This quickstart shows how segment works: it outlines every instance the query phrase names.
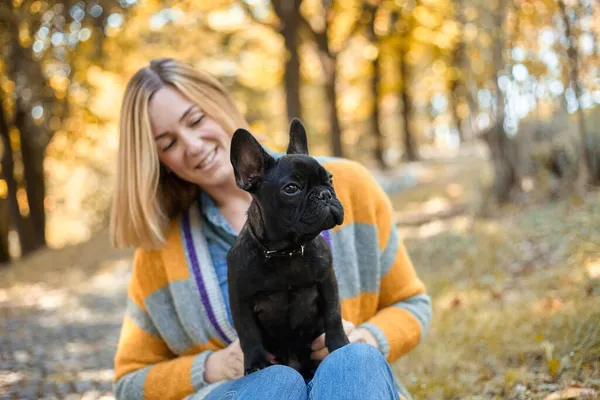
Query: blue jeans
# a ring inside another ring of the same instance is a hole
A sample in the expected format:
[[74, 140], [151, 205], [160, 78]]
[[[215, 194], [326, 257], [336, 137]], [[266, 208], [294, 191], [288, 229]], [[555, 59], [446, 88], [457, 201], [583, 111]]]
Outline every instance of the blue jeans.
[[207, 400], [255, 400], [259, 399], [268, 400], [309, 400], [327, 399], [334, 400], [340, 399], [399, 400], [400, 396], [394, 383], [394, 378], [390, 367], [381, 353], [372, 346], [362, 343], [352, 343], [333, 352], [324, 359], [319, 366], [312, 380], [306, 384], [304, 378], [295, 370], [287, 366], [275, 365], [238, 379], [223, 384], [215, 389], [208, 395]]

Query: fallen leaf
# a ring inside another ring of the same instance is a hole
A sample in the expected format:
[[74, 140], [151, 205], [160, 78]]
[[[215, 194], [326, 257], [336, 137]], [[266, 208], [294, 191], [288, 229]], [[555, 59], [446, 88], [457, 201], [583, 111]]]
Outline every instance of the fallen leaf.
[[536, 341], [541, 342], [542, 342], [544, 338], [543, 334], [539, 333], [536, 336]]
[[545, 397], [544, 400], [567, 400], [576, 399], [580, 400], [589, 399], [595, 399], [598, 393], [594, 390], [589, 388], [578, 388], [572, 387], [561, 391], [554, 392]]
[[551, 374], [554, 379], [556, 375], [560, 366], [560, 361], [556, 359], [550, 359], [548, 362], [548, 366], [550, 373]]
[[563, 308], [563, 303], [561, 298], [557, 296], [547, 296], [534, 305], [533, 310], [534, 312], [539, 314], [542, 313], [548, 313], [553, 314], [559, 311]]

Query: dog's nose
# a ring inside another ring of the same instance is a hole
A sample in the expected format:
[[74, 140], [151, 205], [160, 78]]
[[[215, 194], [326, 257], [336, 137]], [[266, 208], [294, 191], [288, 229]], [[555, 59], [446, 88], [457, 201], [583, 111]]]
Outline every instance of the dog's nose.
[[332, 197], [331, 192], [327, 189], [322, 189], [324, 190], [320, 191], [318, 196], [320, 200], [330, 200]]

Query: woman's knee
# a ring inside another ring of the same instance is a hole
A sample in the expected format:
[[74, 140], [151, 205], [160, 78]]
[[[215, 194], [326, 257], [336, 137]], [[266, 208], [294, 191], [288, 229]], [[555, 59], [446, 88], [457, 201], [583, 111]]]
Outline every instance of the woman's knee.
[[274, 365], [257, 372], [255, 372], [257, 380], [256, 384], [265, 395], [268, 394], [273, 397], [266, 398], [280, 398], [278, 397], [290, 399], [305, 399], [307, 391], [305, 380], [299, 372], [290, 367], [279, 365]]
[[325, 364], [343, 365], [347, 363], [361, 362], [372, 363], [386, 363], [385, 357], [383, 355], [378, 349], [368, 344], [360, 342], [355, 342], [342, 347], [333, 352], [323, 360], [322, 365]]
[[302, 376], [299, 372], [292, 368], [287, 366], [281, 365], [273, 365], [269, 367], [261, 370], [255, 373], [260, 373], [264, 374], [266, 379], [274, 379], [291, 383], [295, 383], [300, 382], [304, 384], [304, 380]]
[[382, 353], [373, 346], [363, 343], [350, 343], [327, 356], [318, 367], [315, 377], [311, 383], [310, 393], [311, 399], [323, 399], [334, 398], [336, 393], [350, 393], [349, 398], [390, 399], [398, 399], [398, 394], [391, 369]]

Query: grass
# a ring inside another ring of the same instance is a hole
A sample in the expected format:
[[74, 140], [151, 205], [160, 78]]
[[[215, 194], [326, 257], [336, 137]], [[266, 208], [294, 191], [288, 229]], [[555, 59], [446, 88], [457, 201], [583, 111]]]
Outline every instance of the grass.
[[505, 212], [499, 219], [471, 222], [468, 228], [458, 232], [449, 224], [437, 234], [427, 237], [406, 237], [406, 244], [421, 277], [424, 281], [433, 300], [434, 317], [427, 337], [418, 347], [393, 366], [415, 399], [542, 399], [550, 393], [572, 385], [598, 389], [600, 385], [600, 277], [585, 268], [600, 258], [600, 194], [594, 193], [588, 196], [584, 204], [575, 204], [567, 200], [552, 204]]
[[[434, 317], [428, 334], [423, 342], [393, 366], [401, 379], [416, 399], [543, 399], [549, 394], [567, 387], [580, 386], [600, 391], [600, 193], [590, 193], [582, 205], [568, 200], [543, 205], [513, 206], [495, 210], [493, 219], [474, 219], [475, 211], [442, 220], [434, 220], [421, 226], [400, 227], [411, 257], [433, 300]], [[58, 250], [46, 250], [19, 261], [9, 268], [0, 271], [0, 289], [41, 282], [51, 286], [79, 286], [112, 264], [111, 260], [131, 257], [130, 252], [111, 250], [104, 230], [87, 243]], [[428, 179], [412, 190], [406, 190], [391, 197], [395, 210], [402, 217], [417, 214], [429, 215], [434, 210], [467, 202], [478, 208], [485, 199], [479, 194], [482, 183], [481, 171], [490, 172], [483, 161], [464, 160], [428, 164]]]
[[103, 229], [95, 235], [88, 241], [58, 249], [46, 248], [15, 261], [9, 265], [0, 266], [0, 289], [11, 288], [15, 286], [35, 284], [40, 283], [53, 287], [71, 287], [83, 284], [89, 279], [99, 273], [114, 266], [114, 261], [122, 259], [131, 259], [133, 251], [129, 249], [113, 249], [109, 242], [108, 229]]

